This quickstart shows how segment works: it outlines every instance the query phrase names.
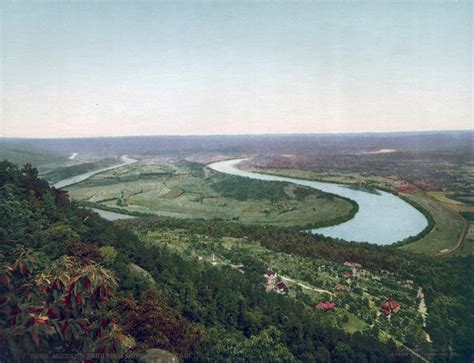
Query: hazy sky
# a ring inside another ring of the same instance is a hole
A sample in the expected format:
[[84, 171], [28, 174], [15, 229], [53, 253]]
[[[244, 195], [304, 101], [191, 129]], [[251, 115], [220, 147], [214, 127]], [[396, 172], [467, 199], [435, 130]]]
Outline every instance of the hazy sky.
[[200, 2], [192, 1], [170, 2], [13, 1], [3, 0], [1, 4], [1, 136], [48, 137], [183, 134], [295, 133], [466, 129], [473, 129], [472, 86], [472, 1], [409, 1], [398, 3], [380, 0], [360, 3], [342, 1], [314, 2], [242, 2], [228, 1]]

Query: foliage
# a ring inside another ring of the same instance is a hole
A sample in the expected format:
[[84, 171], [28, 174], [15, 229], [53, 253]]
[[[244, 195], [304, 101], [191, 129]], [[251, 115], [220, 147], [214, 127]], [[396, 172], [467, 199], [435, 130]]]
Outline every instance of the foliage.
[[105, 264], [110, 266], [114, 263], [118, 253], [114, 247], [112, 246], [101, 246], [99, 250]]
[[2, 268], [0, 276], [2, 297], [0, 305], [1, 339], [6, 342], [10, 353], [16, 361], [25, 361], [33, 358], [39, 354], [50, 355], [56, 353], [82, 354], [86, 359], [88, 354], [120, 353], [123, 335], [119, 327], [107, 317], [106, 309], [108, 301], [117, 285], [115, 278], [111, 272], [88, 260], [81, 261], [65, 256], [56, 261], [46, 270], [36, 271], [36, 258], [26, 250], [18, 253], [16, 261], [12, 264], [5, 264]]
[[125, 296], [117, 300], [115, 308], [119, 314], [121, 324], [127, 333], [134, 336], [135, 340], [141, 345], [151, 348], [159, 348], [179, 353], [181, 356], [188, 357], [190, 351], [195, 349], [201, 338], [202, 332], [200, 328], [191, 324], [185, 319], [181, 315], [178, 311], [168, 306], [164, 298], [157, 291], [146, 291], [141, 294], [140, 299], [135, 299], [130, 296]]
[[[266, 292], [262, 286], [262, 274], [266, 266], [248, 255], [244, 260], [250, 267], [244, 274], [229, 267], [219, 267], [186, 259], [162, 246], [145, 245], [131, 230], [141, 232], [166, 228], [183, 230], [190, 234], [210, 236], [214, 238], [231, 237], [246, 238], [274, 251], [338, 262], [351, 261], [361, 263], [365, 268], [376, 270], [385, 269], [399, 274], [403, 278], [411, 278], [424, 288], [429, 312], [427, 323], [435, 350], [446, 355], [446, 359], [465, 361], [472, 353], [473, 327], [466, 323], [473, 320], [472, 302], [472, 257], [438, 260], [406, 253], [395, 248], [344, 242], [300, 232], [295, 229], [248, 226], [235, 223], [155, 217], [110, 223], [89, 210], [78, 207], [59, 191], [52, 189], [37, 177], [37, 171], [30, 166], [21, 169], [6, 161], [0, 164], [0, 246], [5, 265], [0, 278], [2, 288], [0, 336], [12, 351], [1, 360], [12, 360], [10, 354], [19, 351], [20, 359], [33, 352], [73, 352], [84, 353], [111, 349], [112, 341], [103, 342], [103, 330], [99, 324], [107, 318], [106, 337], [120, 341], [125, 327], [144, 350], [155, 345], [175, 350], [180, 357], [192, 361], [229, 361], [234, 356], [246, 361], [278, 360], [325, 361], [398, 361], [403, 360], [393, 342], [380, 342], [375, 325], [372, 333], [348, 334], [324, 319], [324, 315], [287, 296]], [[98, 286], [105, 285], [110, 290], [117, 289], [131, 308], [131, 320], [121, 320], [126, 314], [118, 303], [111, 306], [110, 314], [106, 311], [108, 295], [101, 288], [95, 301], [94, 294]], [[96, 263], [102, 259], [99, 247], [112, 246], [117, 253], [112, 267], [121, 284], [116, 287], [112, 274]], [[163, 300], [142, 290], [154, 290], [144, 280], [129, 272], [129, 263], [134, 263], [149, 272], [155, 281]], [[14, 252], [17, 245], [37, 251], [52, 251], [60, 256], [54, 263], [45, 254], [35, 262], [36, 253], [25, 253], [15, 256]], [[170, 320], [163, 323], [163, 330], [158, 326], [141, 329], [142, 314], [147, 314], [157, 321]], [[202, 336], [187, 351], [186, 344], [197, 336]], [[117, 343], [112, 350], [129, 349]], [[179, 334], [169, 338], [175, 325]], [[101, 281], [92, 286], [93, 274]], [[58, 240], [62, 235], [68, 240], [63, 244]], [[92, 281], [89, 292], [87, 278]]]
[[[221, 175], [217, 176], [214, 176], [215, 182], [212, 183], [211, 187], [218, 193], [224, 196], [242, 201], [250, 199], [260, 200], [263, 199], [268, 199], [274, 202], [292, 198], [285, 190], [289, 183], [278, 182], [274, 181], [272, 182], [240, 177], [240, 178], [230, 175]], [[322, 194], [322, 193], [306, 187], [297, 186], [293, 194], [295, 199], [302, 200], [307, 196], [314, 194]]]

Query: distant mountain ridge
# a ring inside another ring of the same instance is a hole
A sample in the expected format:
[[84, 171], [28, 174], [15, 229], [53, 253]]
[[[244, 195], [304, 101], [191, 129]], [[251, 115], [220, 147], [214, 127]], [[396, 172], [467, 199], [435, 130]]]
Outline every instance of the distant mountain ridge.
[[473, 153], [474, 130], [464, 131], [445, 131], [380, 133], [340, 134], [244, 135], [188, 136], [143, 136], [47, 139], [0, 138], [0, 146], [14, 144], [39, 148], [55, 153], [66, 154], [73, 152], [106, 155], [133, 154], [137, 155], [180, 154], [195, 152], [248, 153], [271, 154], [302, 153], [350, 153], [368, 149], [385, 148], [418, 152], [451, 150], [450, 151]]

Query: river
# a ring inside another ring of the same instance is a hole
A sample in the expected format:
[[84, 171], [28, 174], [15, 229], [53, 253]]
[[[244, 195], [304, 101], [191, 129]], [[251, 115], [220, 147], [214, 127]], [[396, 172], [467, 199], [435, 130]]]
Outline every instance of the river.
[[122, 162], [123, 163], [115, 165], [95, 170], [85, 173], [81, 174], [62, 180], [52, 185], [56, 188], [63, 188], [75, 184], [82, 182], [99, 173], [115, 169], [123, 166], [133, 164], [139, 160], [132, 159], [124, 155], [120, 157]]
[[247, 159], [236, 159], [211, 163], [208, 167], [219, 172], [261, 180], [288, 182], [313, 188], [324, 192], [336, 194], [353, 200], [360, 206], [356, 216], [349, 221], [333, 226], [314, 229], [310, 232], [321, 234], [329, 237], [358, 242], [367, 242], [382, 245], [387, 245], [418, 234], [429, 224], [426, 217], [414, 207], [399, 197], [387, 192], [379, 190], [377, 194], [349, 188], [345, 185], [305, 180], [287, 177], [269, 175], [245, 171], [237, 168], [237, 164]]

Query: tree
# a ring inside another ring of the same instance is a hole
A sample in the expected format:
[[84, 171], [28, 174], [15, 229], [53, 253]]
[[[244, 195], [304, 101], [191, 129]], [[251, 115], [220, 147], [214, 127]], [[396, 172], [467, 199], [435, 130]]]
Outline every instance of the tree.
[[28, 251], [19, 252], [14, 263], [2, 266], [0, 273], [0, 337], [6, 342], [9, 354], [17, 361], [31, 361], [36, 353], [50, 354], [59, 353], [77, 354], [87, 360], [86, 352], [101, 354], [120, 353], [122, 349], [123, 333], [106, 311], [108, 301], [117, 285], [114, 275], [109, 271], [88, 260], [81, 262], [69, 256], [63, 256], [44, 271], [36, 271], [38, 266], [36, 257]]
[[78, 244], [80, 242], [80, 238], [79, 234], [72, 229], [69, 225], [61, 223], [55, 224], [47, 228], [42, 234], [44, 241], [41, 251], [45, 252], [48, 255], [53, 259], [57, 258], [66, 252], [67, 247], [74, 244]]
[[120, 317], [120, 322], [126, 332], [134, 337], [143, 349], [156, 348], [160, 348], [176, 352], [185, 357], [189, 356], [201, 339], [203, 333], [200, 327], [192, 324], [180, 315], [178, 311], [168, 306], [165, 300], [158, 292], [151, 290], [143, 292], [138, 301], [129, 296], [125, 296], [117, 300], [115, 305]]
[[281, 341], [281, 333], [276, 327], [271, 326], [257, 335], [245, 340], [245, 341], [232, 359], [238, 360], [254, 362], [296, 362], [295, 358], [288, 349]]
[[118, 253], [114, 247], [112, 246], [106, 245], [108, 246], [101, 246], [99, 250], [105, 264], [109, 266], [110, 266], [114, 263]]

